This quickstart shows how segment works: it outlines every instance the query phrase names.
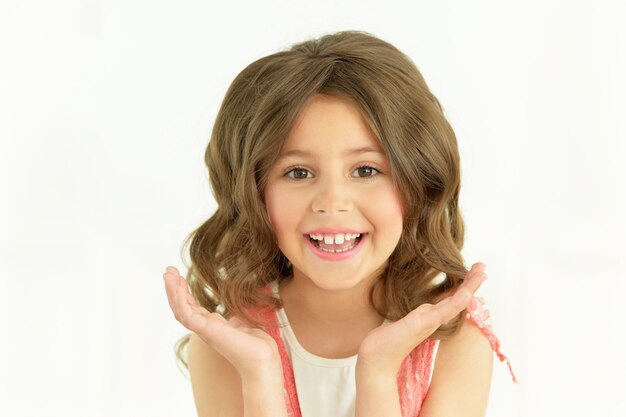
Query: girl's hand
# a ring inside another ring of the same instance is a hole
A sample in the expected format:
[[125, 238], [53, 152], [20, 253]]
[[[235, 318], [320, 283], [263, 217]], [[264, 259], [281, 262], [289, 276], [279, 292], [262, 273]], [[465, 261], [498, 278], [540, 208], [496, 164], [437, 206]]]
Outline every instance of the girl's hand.
[[169, 266], [163, 275], [169, 304], [177, 320], [188, 329], [194, 332], [206, 343], [225, 358], [236, 368], [242, 379], [258, 380], [266, 376], [268, 372], [272, 375], [279, 373], [282, 378], [282, 367], [276, 343], [270, 335], [260, 329], [250, 327], [235, 317], [227, 321], [224, 317], [217, 313], [212, 313], [199, 305], [190, 293], [185, 279], [181, 276], [176, 268]]
[[358, 354], [357, 369], [366, 373], [375, 373], [379, 375], [386, 375], [395, 378], [403, 360], [416, 346], [427, 338], [440, 326], [448, 322], [465, 309], [473, 295], [486, 278], [485, 267], [484, 263], [475, 263], [467, 274], [464, 281], [454, 294], [442, 300], [436, 304], [423, 304], [398, 321], [384, 324], [368, 333], [360, 346]]

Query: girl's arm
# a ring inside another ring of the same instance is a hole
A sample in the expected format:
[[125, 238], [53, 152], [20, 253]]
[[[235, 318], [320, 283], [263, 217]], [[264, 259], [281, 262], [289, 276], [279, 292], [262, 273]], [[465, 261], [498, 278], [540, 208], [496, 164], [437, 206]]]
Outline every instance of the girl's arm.
[[356, 396], [355, 417], [377, 417], [381, 416], [392, 417], [402, 417], [396, 375], [361, 366], [357, 362], [356, 373]]
[[481, 417], [485, 415], [488, 401], [491, 382], [493, 363], [493, 352], [488, 340], [476, 325], [466, 320], [458, 334], [452, 339], [440, 341], [435, 362], [431, 384], [419, 415], [421, 417], [455, 417], [460, 415], [468, 417]]
[[282, 377], [280, 373], [273, 375], [259, 376], [257, 380], [250, 379], [243, 381], [236, 369], [195, 334], [192, 334], [188, 347], [188, 363], [195, 404], [199, 417], [224, 416], [286, 416]]

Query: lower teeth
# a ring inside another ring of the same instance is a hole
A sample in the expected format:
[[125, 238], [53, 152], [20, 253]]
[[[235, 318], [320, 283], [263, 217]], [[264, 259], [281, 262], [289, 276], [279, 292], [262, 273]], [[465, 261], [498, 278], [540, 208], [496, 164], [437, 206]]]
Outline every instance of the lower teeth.
[[349, 250], [350, 250], [356, 246], [355, 244], [354, 246], [344, 249], [331, 250], [322, 248], [318, 248], [321, 250], [325, 252], [332, 253], [338, 253], [343, 252]]

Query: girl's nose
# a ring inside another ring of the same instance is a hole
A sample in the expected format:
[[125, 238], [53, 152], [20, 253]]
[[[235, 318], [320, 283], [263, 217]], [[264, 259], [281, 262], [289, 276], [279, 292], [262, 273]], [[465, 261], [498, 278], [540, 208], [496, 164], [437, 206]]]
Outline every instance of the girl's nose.
[[327, 214], [337, 212], [348, 212], [352, 210], [353, 206], [353, 200], [347, 186], [343, 186], [341, 180], [333, 179], [320, 184], [319, 190], [314, 197], [312, 204], [312, 210], [315, 212], [325, 213]]

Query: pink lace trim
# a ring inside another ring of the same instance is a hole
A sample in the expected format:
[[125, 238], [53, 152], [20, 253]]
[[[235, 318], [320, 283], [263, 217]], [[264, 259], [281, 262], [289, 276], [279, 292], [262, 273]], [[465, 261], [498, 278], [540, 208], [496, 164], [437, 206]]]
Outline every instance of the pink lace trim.
[[402, 363], [397, 376], [398, 391], [400, 400], [400, 404], [403, 417], [417, 417], [428, 391], [433, 362], [434, 348], [437, 342], [433, 340], [425, 340], [412, 351]]
[[489, 310], [485, 306], [485, 300], [481, 297], [473, 297], [470, 301], [466, 310], [466, 317], [472, 321], [488, 339], [492, 348], [496, 353], [500, 361], [506, 361], [514, 383], [518, 383], [519, 382], [514, 373], [509, 360], [500, 350], [500, 342], [494, 333], [491, 326], [486, 322], [490, 316]]

